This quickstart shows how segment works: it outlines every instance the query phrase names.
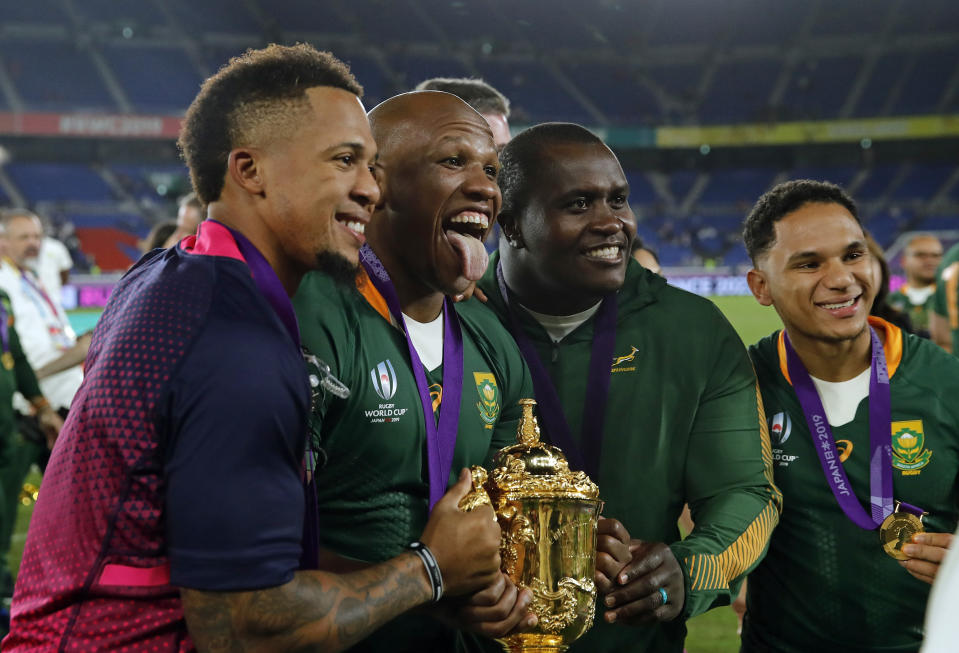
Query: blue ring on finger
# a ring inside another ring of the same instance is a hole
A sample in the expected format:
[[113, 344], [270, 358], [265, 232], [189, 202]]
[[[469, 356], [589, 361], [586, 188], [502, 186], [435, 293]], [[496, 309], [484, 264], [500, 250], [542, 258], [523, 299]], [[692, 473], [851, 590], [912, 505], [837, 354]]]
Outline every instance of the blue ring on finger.
[[665, 589], [665, 588], [660, 587], [658, 591], [662, 599], [662, 604], [665, 605], [668, 601], [668, 595]]

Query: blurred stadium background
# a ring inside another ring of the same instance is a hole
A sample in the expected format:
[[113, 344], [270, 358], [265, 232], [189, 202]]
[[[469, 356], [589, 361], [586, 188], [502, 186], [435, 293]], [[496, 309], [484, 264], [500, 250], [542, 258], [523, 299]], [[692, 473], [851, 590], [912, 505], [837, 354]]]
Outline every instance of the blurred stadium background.
[[[480, 76], [511, 99], [513, 129], [548, 120], [576, 121], [595, 129], [617, 151], [627, 171], [641, 238], [659, 254], [671, 282], [712, 297], [745, 295], [744, 269], [748, 261], [739, 239], [740, 222], [758, 195], [777, 182], [801, 176], [843, 184], [861, 204], [866, 225], [886, 251], [895, 272], [905, 233], [935, 231], [947, 245], [959, 238], [959, 7], [957, 0], [185, 0], [0, 0], [0, 205], [30, 206], [50, 221], [50, 231], [68, 245], [77, 265], [64, 297], [81, 329], [92, 325], [117, 276], [139, 256], [137, 244], [155, 223], [176, 216], [175, 198], [189, 190], [189, 179], [174, 147], [180, 120], [202, 80], [236, 53], [271, 42], [308, 41], [345, 59], [365, 88], [368, 107], [431, 76]], [[739, 297], [720, 301], [748, 343], [771, 331], [776, 316]], [[735, 650], [735, 641], [693, 634], [688, 651]]]

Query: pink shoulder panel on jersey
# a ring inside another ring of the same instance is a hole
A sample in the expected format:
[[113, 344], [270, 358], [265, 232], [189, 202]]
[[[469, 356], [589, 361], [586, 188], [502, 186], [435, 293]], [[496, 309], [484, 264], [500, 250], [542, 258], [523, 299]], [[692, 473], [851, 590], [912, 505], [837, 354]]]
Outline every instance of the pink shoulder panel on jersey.
[[234, 238], [226, 227], [219, 223], [211, 220], [206, 220], [199, 225], [197, 235], [187, 237], [180, 241], [179, 247], [190, 254], [201, 255], [219, 256], [231, 258], [246, 262], [235, 242]]

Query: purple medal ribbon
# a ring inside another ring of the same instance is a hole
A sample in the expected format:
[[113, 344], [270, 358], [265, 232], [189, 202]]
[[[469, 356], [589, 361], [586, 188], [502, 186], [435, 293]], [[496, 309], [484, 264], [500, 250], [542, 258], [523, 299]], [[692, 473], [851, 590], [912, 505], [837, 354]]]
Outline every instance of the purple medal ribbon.
[[449, 298], [444, 296], [443, 308], [444, 326], [442, 388], [443, 395], [439, 413], [438, 425], [434, 413], [425, 370], [409, 335], [397, 293], [387, 271], [369, 245], [365, 244], [360, 250], [360, 260], [374, 286], [383, 297], [394, 319], [400, 326], [406, 338], [417, 388], [420, 395], [427, 434], [427, 447], [429, 479], [430, 511], [447, 490], [456, 441], [463, 380], [463, 340], [458, 318]]
[[300, 338], [297, 321], [292, 303], [290, 299], [272, 267], [256, 247], [241, 233], [217, 221], [209, 220], [226, 228], [233, 237], [251, 272], [255, 283], [272, 307], [288, 331], [296, 347], [300, 348]]
[[0, 345], [2, 345], [2, 353], [5, 354], [10, 353], [9, 330], [8, 317], [5, 306], [0, 301]]
[[870, 327], [872, 346], [869, 393], [870, 473], [871, 514], [867, 514], [853, 493], [842, 463], [821, 401], [812, 380], [792, 346], [788, 334], [784, 334], [788, 371], [801, 406], [827, 481], [839, 505], [850, 520], [862, 529], [874, 530], [894, 511], [891, 458], [891, 401], [889, 379], [883, 346], [875, 330]]
[[[208, 219], [207, 222], [215, 222], [228, 230], [245, 260], [249, 268], [255, 284], [271, 306], [284, 325], [296, 347], [300, 349], [300, 338], [297, 321], [291, 300], [272, 267], [258, 249], [241, 233], [220, 222]], [[301, 568], [308, 569], [315, 569], [319, 567], [319, 529], [318, 506], [314, 475], [305, 488], [305, 519], [302, 543]]]
[[534, 346], [522, 328], [518, 316], [511, 303], [500, 263], [497, 263], [496, 275], [500, 293], [506, 305], [510, 331], [530, 369], [537, 401], [540, 405], [539, 417], [550, 440], [563, 450], [574, 469], [582, 470], [595, 479], [600, 465], [607, 401], [611, 376], [611, 366], [615, 344], [617, 308], [614, 292], [603, 299], [596, 316], [580, 434], [580, 447], [573, 438], [570, 427], [566, 420], [556, 388]]

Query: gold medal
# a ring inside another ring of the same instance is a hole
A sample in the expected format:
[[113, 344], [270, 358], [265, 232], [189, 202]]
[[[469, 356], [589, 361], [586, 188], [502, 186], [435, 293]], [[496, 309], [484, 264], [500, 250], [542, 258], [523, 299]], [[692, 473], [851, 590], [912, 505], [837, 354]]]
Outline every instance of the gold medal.
[[13, 370], [15, 363], [14, 358], [10, 352], [4, 352], [0, 357], [0, 361], [6, 370]]
[[890, 556], [898, 560], [906, 560], [910, 558], [901, 551], [903, 546], [912, 542], [914, 534], [924, 532], [924, 527], [922, 523], [922, 517], [929, 513], [924, 512], [920, 515], [900, 511], [900, 502], [896, 501], [895, 511], [884, 520], [879, 529], [880, 539], [883, 550]]

